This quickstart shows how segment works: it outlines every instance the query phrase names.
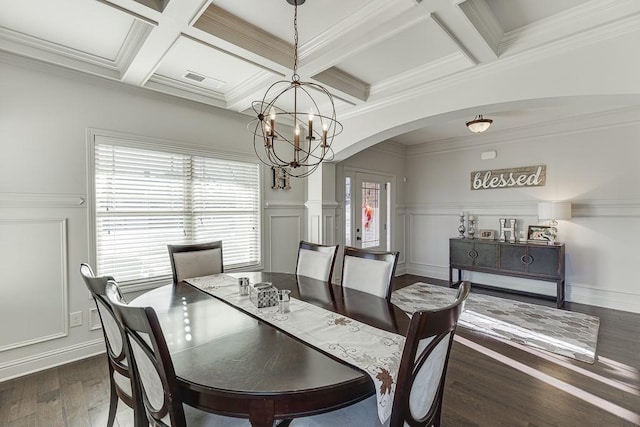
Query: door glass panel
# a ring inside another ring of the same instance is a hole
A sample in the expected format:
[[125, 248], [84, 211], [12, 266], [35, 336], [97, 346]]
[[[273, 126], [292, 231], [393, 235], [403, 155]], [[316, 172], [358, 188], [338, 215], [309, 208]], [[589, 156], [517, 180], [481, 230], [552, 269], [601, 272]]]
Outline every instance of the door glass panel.
[[368, 248], [380, 245], [380, 183], [362, 181], [362, 198], [363, 202], [362, 209], [362, 248]]

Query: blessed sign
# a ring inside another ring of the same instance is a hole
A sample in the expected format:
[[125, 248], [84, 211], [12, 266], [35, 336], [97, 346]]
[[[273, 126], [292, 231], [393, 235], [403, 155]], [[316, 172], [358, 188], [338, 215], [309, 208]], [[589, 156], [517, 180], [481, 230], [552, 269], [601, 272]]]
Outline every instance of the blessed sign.
[[536, 166], [529, 166], [525, 167], [471, 172], [471, 190], [495, 189], [500, 188], [526, 187], [539, 186], [544, 186], [546, 182], [546, 165], [540, 165]]

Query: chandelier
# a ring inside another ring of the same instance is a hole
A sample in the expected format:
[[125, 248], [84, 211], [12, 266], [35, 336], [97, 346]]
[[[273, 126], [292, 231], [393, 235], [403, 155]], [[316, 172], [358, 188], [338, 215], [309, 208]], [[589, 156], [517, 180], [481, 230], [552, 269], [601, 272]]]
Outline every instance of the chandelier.
[[313, 173], [323, 161], [331, 161], [335, 157], [331, 147], [334, 137], [342, 132], [343, 126], [337, 121], [333, 97], [329, 91], [317, 83], [301, 81], [297, 72], [298, 64], [298, 45], [297, 6], [303, 4], [306, 0], [287, 0], [288, 3], [294, 6], [294, 54], [292, 80], [280, 80], [270, 86], [261, 100], [251, 102], [256, 116], [249, 124], [248, 129], [254, 133], [254, 149], [258, 157], [265, 165], [282, 169], [286, 174], [293, 177], [305, 177]]

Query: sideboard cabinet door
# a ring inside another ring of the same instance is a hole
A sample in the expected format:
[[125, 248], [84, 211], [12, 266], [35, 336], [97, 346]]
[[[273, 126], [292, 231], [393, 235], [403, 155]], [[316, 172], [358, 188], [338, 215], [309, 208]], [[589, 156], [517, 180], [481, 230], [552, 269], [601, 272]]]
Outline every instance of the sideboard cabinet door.
[[527, 248], [525, 245], [511, 244], [506, 244], [501, 246], [500, 251], [500, 271], [522, 273], [526, 272], [527, 262], [528, 262], [527, 253]]
[[528, 266], [527, 272], [531, 274], [543, 275], [551, 277], [557, 277], [561, 274], [558, 270], [561, 265], [559, 257], [560, 257], [560, 247], [541, 247], [529, 246], [528, 251], [531, 261]]

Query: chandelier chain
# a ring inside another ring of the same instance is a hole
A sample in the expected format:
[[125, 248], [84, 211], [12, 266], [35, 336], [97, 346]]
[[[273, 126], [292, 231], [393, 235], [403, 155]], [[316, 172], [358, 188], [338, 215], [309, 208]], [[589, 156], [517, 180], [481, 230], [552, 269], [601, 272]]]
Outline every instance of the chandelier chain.
[[292, 78], [294, 81], [298, 81], [299, 77], [297, 73], [298, 51], [298, 37], [297, 14], [297, 1], [294, 5], [294, 57], [293, 74]]

